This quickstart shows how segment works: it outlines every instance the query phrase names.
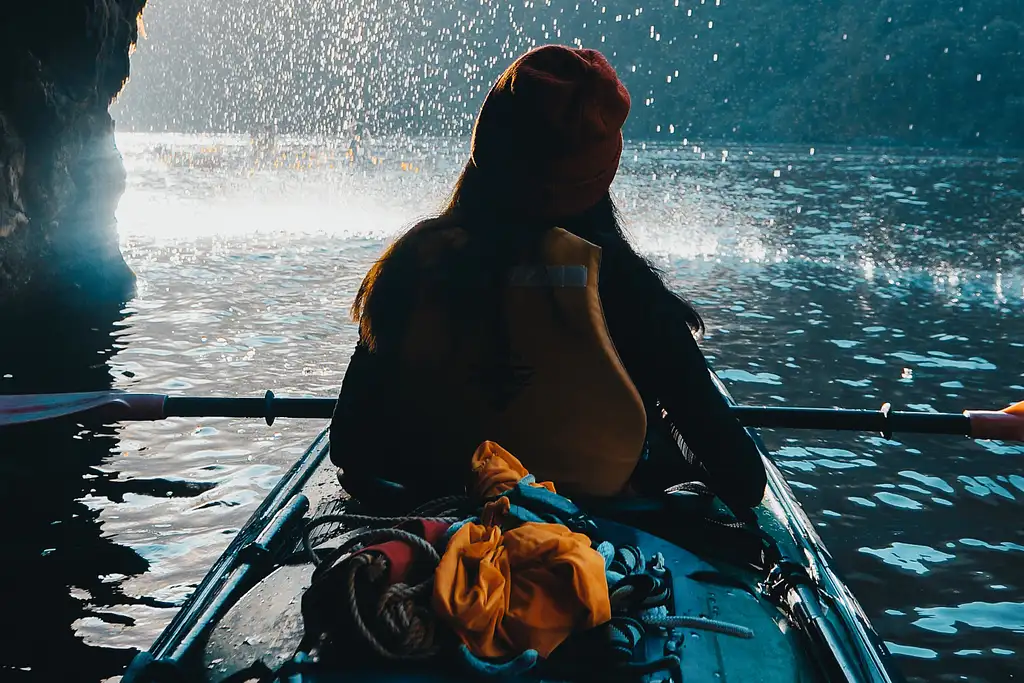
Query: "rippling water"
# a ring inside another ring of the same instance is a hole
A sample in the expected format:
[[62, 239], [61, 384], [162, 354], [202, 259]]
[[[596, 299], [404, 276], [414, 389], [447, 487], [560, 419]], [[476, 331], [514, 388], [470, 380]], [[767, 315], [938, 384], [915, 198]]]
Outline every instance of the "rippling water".
[[[959, 411], [966, 407], [998, 407], [1024, 396], [1024, 170], [1020, 160], [835, 149], [650, 147], [632, 145], [614, 189], [638, 244], [664, 267], [672, 283], [697, 303], [710, 324], [704, 348], [740, 402], [876, 408], [884, 401], [920, 410]], [[287, 139], [274, 154], [254, 155], [246, 138], [120, 135], [130, 184], [118, 210], [124, 255], [139, 275], [139, 295], [120, 311], [39, 313], [2, 339], [0, 392], [117, 388], [172, 393], [257, 395], [269, 387], [279, 394], [336, 395], [356, 335], [346, 313], [360, 277], [391, 235], [440, 204], [466, 151], [466, 140], [377, 141], [358, 163], [348, 163], [345, 144]], [[45, 681], [73, 666], [80, 680], [114, 679], [136, 649], [147, 647], [264, 494], [323, 425], [315, 421], [171, 420], [86, 429], [70, 422], [27, 428], [3, 435], [3, 516], [13, 527], [0, 577], [11, 593], [7, 613], [22, 615], [24, 624], [0, 645], [0, 672]], [[764, 436], [867, 613], [912, 680], [1002, 681], [1024, 669], [1023, 447], [953, 438], [776, 432]]]

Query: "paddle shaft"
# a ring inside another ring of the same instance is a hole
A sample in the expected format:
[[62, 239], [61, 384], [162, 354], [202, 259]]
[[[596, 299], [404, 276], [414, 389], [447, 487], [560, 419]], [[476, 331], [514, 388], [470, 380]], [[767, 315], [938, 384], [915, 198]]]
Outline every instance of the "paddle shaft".
[[[87, 413], [113, 422], [159, 420], [170, 417], [203, 417], [264, 418], [269, 426], [278, 418], [330, 419], [333, 415], [337, 399], [324, 397], [276, 397], [270, 390], [262, 397], [202, 397], [108, 391], [78, 393], [23, 395], [0, 395], [0, 428], [8, 426]], [[892, 411], [888, 403], [878, 411], [825, 408], [757, 406], [729, 406], [732, 413], [745, 427], [793, 429], [857, 431], [880, 433], [888, 439], [895, 432], [958, 435], [979, 439], [1007, 440], [1024, 442], [1024, 401], [999, 411], [966, 411], [961, 414]]]
[[[734, 406], [730, 410], [744, 426], [758, 428], [813, 429], [835, 431], [855, 431], [876, 432], [888, 436], [895, 432], [904, 432], [971, 436], [971, 422], [967, 416], [960, 414], [859, 410], [822, 408], [752, 406]], [[168, 396], [164, 404], [164, 412], [167, 417], [243, 417], [266, 418], [271, 422], [276, 418], [295, 418], [328, 419], [334, 414], [335, 398], [278, 398], [271, 396], [261, 398], [184, 397]]]
[[276, 418], [294, 418], [327, 419], [332, 417], [336, 402], [335, 398], [276, 398], [272, 394], [266, 397], [242, 397], [238, 398], [220, 397], [191, 397], [169, 396], [164, 400], [164, 416], [169, 417], [242, 417], [266, 418], [269, 424]]
[[735, 406], [730, 409], [743, 426], [760, 428], [815, 429], [834, 431], [854, 431], [877, 432], [887, 437], [896, 432], [956, 435], [972, 436], [971, 419], [963, 414], [941, 413], [904, 412], [881, 410], [863, 410], [791, 407], [747, 406]]

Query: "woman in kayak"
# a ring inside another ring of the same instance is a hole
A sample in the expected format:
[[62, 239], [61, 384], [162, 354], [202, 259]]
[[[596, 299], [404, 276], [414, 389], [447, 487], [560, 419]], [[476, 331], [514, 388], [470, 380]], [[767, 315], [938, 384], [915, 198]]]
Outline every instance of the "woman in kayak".
[[[631, 107], [628, 93], [605, 58], [595, 50], [545, 46], [523, 54], [500, 77], [484, 101], [473, 131], [470, 157], [443, 212], [417, 224], [395, 241], [364, 277], [352, 309], [360, 337], [345, 376], [331, 428], [331, 456], [348, 491], [370, 506], [409, 505], [463, 490], [472, 453], [483, 440], [495, 441], [517, 456], [530, 472], [574, 496], [654, 493], [682, 480], [701, 479], [733, 510], [746, 512], [760, 502], [767, 480], [758, 449], [734, 416], [713, 382], [694, 335], [703, 332], [703, 320], [689, 304], [667, 288], [657, 270], [630, 245], [609, 192], [622, 150], [621, 128]], [[651, 446], [674, 431], [685, 441], [690, 463], [673, 444], [670, 452]]]

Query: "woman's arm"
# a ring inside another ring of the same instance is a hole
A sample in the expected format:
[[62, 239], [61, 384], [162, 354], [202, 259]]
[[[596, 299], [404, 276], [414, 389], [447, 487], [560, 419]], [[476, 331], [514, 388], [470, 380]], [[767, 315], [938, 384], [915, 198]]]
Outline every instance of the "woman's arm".
[[330, 456], [334, 464], [341, 468], [340, 482], [347, 492], [369, 510], [392, 514], [410, 509], [408, 464], [394, 450], [396, 429], [401, 434], [402, 417], [392, 415], [389, 391], [394, 389], [394, 372], [383, 358], [361, 343], [356, 346], [345, 375], [330, 427]]
[[415, 414], [403, 414], [411, 406], [395, 397], [401, 380], [401, 371], [394, 360], [369, 349], [361, 343], [356, 346], [345, 375], [330, 427], [330, 456], [333, 463], [342, 469], [340, 480], [344, 489], [367, 508], [389, 514], [404, 512], [427, 500], [449, 494], [451, 488], [461, 485], [461, 479], [445, 478], [446, 472], [435, 466], [435, 458], [431, 448], [431, 436]]
[[379, 386], [379, 377], [375, 383], [374, 370], [374, 355], [362, 344], [357, 344], [346, 371], [330, 425], [330, 456], [333, 463], [348, 472], [357, 470], [361, 461], [365, 460], [368, 426], [365, 422], [368, 403], [376, 403], [375, 387]]
[[650, 420], [661, 416], [654, 405], [659, 403], [706, 473], [706, 482], [725, 503], [735, 510], [750, 509], [762, 500], [766, 483], [766, 474], [756, 445], [730, 411], [728, 404], [712, 380], [708, 365], [689, 327], [695, 319], [685, 303], [668, 290], [659, 276], [644, 259], [630, 249], [617, 248], [615, 239], [605, 239], [601, 278], [601, 296], [610, 332], [625, 366], [648, 407]]
[[708, 474], [708, 484], [725, 503], [734, 508], [752, 508], [762, 500], [766, 484], [766, 476], [759, 449], [732, 413], [728, 403], [711, 378], [708, 364], [684, 318], [679, 312], [678, 299], [666, 291], [661, 299], [648, 309], [657, 318], [648, 322], [651, 333], [651, 350], [661, 371], [657, 397], [672, 423]]

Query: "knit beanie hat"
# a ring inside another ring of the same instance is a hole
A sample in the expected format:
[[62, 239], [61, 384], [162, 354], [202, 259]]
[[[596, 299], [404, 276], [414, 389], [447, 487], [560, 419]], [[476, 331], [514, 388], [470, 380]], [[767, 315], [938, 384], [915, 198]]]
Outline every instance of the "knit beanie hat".
[[622, 149], [621, 129], [630, 109], [630, 96], [606, 58], [597, 50], [548, 45], [532, 49], [517, 59], [499, 78], [486, 97], [474, 127], [471, 148], [471, 162], [490, 183], [498, 183], [511, 208], [537, 218], [557, 218], [575, 215], [596, 204], [609, 188], [616, 173]]

